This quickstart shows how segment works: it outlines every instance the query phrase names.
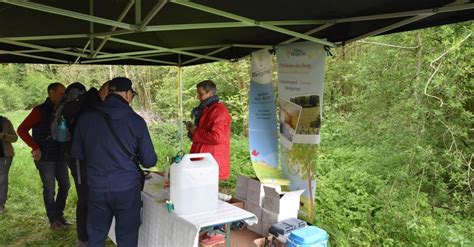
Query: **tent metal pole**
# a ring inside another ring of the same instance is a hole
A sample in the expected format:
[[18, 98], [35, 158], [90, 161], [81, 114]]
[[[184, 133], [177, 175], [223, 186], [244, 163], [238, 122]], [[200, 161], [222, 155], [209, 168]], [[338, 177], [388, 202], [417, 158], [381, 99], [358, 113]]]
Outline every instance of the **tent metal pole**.
[[426, 14], [424, 15], [416, 16], [393, 24], [379, 29], [373, 31], [359, 36], [355, 37], [344, 42], [346, 44], [348, 44], [358, 40], [363, 39], [367, 37], [374, 36], [399, 27], [409, 24], [428, 17], [434, 15], [432, 14]]
[[[146, 54], [148, 55], [134, 56], [128, 56], [122, 55], [121, 57], [117, 57], [101, 59], [96, 59], [88, 58], [92, 60], [87, 60], [81, 61], [81, 64], [89, 64], [102, 62], [113, 61], [128, 59], [142, 61], [159, 64], [174, 65], [176, 67], [177, 63], [166, 61], [154, 59], [148, 59], [145, 57], [152, 57], [157, 55], [155, 54]], [[101, 52], [99, 53], [104, 54], [111, 54], [113, 53]]]
[[[141, 51], [125, 53], [106, 53], [100, 52], [103, 54], [102, 55], [94, 57], [100, 59], [100, 61], [109, 61], [118, 60], [122, 59], [125, 55], [131, 56], [129, 55], [140, 55], [138, 56], [133, 56], [136, 58], [140, 58], [154, 56], [162, 56], [166, 55], [175, 54], [176, 53], [169, 52], [165, 52], [158, 50], [144, 50], [146, 51]], [[232, 45], [212, 45], [208, 46], [201, 46], [191, 47], [177, 48], [176, 50], [184, 51], [191, 50], [210, 49], [226, 47]], [[273, 47], [271, 46], [248, 45], [245, 45], [241, 47], [245, 47], [254, 48], [263, 47]], [[177, 63], [161, 61], [167, 64], [172, 65], [176, 65]], [[123, 57], [122, 58], [116, 59], [105, 59], [107, 58], [111, 58], [115, 56]], [[142, 56], [139, 54], [147, 54], [146, 56]], [[86, 62], [89, 63], [93, 63], [91, 62]], [[155, 61], [159, 61], [161, 60], [157, 60]]]
[[471, 8], [474, 8], [474, 4], [458, 4], [459, 1], [455, 1], [451, 3], [435, 9], [431, 9], [431, 12], [420, 14], [396, 23], [390, 25], [359, 36], [348, 40], [343, 43], [347, 44], [368, 37], [377, 35], [388, 31], [417, 21], [431, 16], [436, 14], [441, 12], [439, 11], [444, 11], [448, 12], [453, 11], [463, 10]]
[[[228, 49], [232, 47], [231, 45], [227, 46], [226, 46], [216, 50], [208, 53], [204, 55], [208, 56], [213, 55], [222, 51]], [[181, 64], [184, 65], [185, 65], [201, 59], [202, 58], [196, 58], [189, 60]]]
[[147, 50], [145, 51], [128, 52], [122, 53], [117, 53], [100, 55], [95, 58], [99, 59], [108, 58], [126, 56], [140, 55], [158, 53], [163, 52], [160, 50]]
[[[328, 23], [330, 24], [325, 24], [321, 26], [311, 30], [304, 33], [305, 35], [309, 35], [313, 34], [330, 27], [335, 24], [332, 24]], [[279, 44], [289, 44], [298, 40], [300, 38], [294, 37]]]
[[[92, 36], [89, 37], [90, 51], [90, 55], [91, 57], [94, 53], [94, 37]], [[92, 17], [94, 14], [94, 0], [89, 0], [89, 13]], [[89, 22], [90, 34], [93, 34], [94, 32], [94, 24], [93, 22]]]
[[[134, 0], [130, 0], [122, 12], [117, 19], [120, 23], [130, 10], [132, 6], [133, 6], [135, 1]], [[100, 51], [105, 45], [111, 35], [107, 35], [101, 42], [97, 48], [95, 52], [93, 52], [92, 57], [95, 58]], [[114, 32], [117, 28], [118, 27], [112, 27], [110, 32]]]
[[58, 49], [48, 47], [31, 44], [26, 43], [17, 41], [10, 40], [2, 38], [0, 38], [0, 42], [14, 45], [26, 47], [34, 49], [39, 49], [37, 50], [52, 52], [66, 55], [75, 56], [75, 57], [78, 56], [85, 58], [89, 58], [88, 57], [87, 55], [75, 52], [66, 51], [62, 50], [56, 50]]
[[330, 42], [310, 36], [275, 26], [264, 23], [248, 18], [237, 15], [206, 6], [194, 3], [189, 1], [183, 0], [172, 0], [172, 2], [181, 5], [199, 10], [217, 15], [236, 20], [266, 29], [296, 37], [310, 41], [330, 46], [334, 46], [333, 42]]
[[60, 63], [68, 64], [68, 61], [64, 60], [56, 59], [40, 56], [39, 56], [28, 54], [18, 52], [8, 51], [0, 50], [0, 54], [11, 54], [13, 55], [26, 57], [38, 59], [55, 62]]
[[36, 10], [49, 13], [68, 17], [101, 24], [131, 30], [137, 30], [137, 26], [129, 24], [111, 20], [99, 17], [89, 15], [67, 10], [62, 9], [36, 3], [28, 1], [6, 0], [0, 0], [1, 2], [22, 7]]
[[236, 47], [249, 48], [260, 48], [264, 49], [267, 48], [271, 48], [274, 46], [270, 45], [261, 45], [245, 44], [232, 44], [232, 47]]
[[[87, 49], [90, 44], [90, 41], [88, 41], [82, 50], [81, 53], [84, 54], [86, 49]], [[79, 56], [78, 56], [75, 61], [74, 64], [77, 64], [79, 62], [80, 58]]]
[[215, 61], [228, 61], [225, 59], [208, 56], [194, 53], [183, 51], [176, 49], [161, 47], [142, 43], [126, 40], [114, 38], [110, 38], [110, 40], [115, 42], [127, 44], [151, 49], [162, 50], [166, 52], [170, 52], [185, 55], [197, 57]]
[[[33, 49], [35, 50], [24, 50], [10, 51], [6, 51], [0, 50], [0, 54], [2, 54], [12, 52], [25, 54], [32, 53], [40, 53], [45, 51], [39, 50]], [[70, 50], [70, 48], [55, 48], [58, 50]]]
[[383, 14], [376, 15], [372, 15], [356, 17], [342, 18], [338, 19], [326, 20], [326, 23], [342, 23], [349, 22], [366, 21], [375, 20], [388, 19], [404, 17], [410, 17], [419, 15], [430, 14], [444, 13], [449, 12], [459, 11], [473, 9], [474, 7], [474, 3], [470, 3], [466, 4], [460, 4], [445, 6], [437, 8], [424, 9], [420, 10], [400, 12]]
[[[183, 117], [183, 106], [182, 101], [183, 103], [182, 92], [182, 69], [181, 65], [182, 64], [178, 64], [177, 69], [177, 78], [178, 90], [179, 94], [178, 96], [178, 100], [179, 110], [178, 115], [179, 122], [178, 120], [179, 130], [179, 151], [183, 150], [183, 123], [182, 125]], [[178, 62], [180, 63], [181, 61], [180, 55], [178, 53]]]
[[134, 8], [135, 12], [135, 24], [138, 25], [140, 24], [142, 18], [141, 15], [141, 10], [142, 6], [141, 4], [141, 0], [135, 0], [135, 4]]
[[146, 27], [149, 23], [156, 15], [168, 2], [168, 0], [159, 0], [158, 2], [141, 22], [139, 28], [139, 30], [145, 30]]
[[3, 38], [11, 40], [19, 41], [23, 41], [42, 40], [61, 39], [71, 39], [84, 38], [88, 38], [89, 35], [87, 34], [72, 34], [68, 35], [53, 35], [35, 36], [15, 37], [3, 37]]
[[224, 28], [247, 27], [252, 27], [256, 26], [251, 24], [240, 22], [220, 22], [218, 23], [199, 23], [181, 24], [159, 25], [151, 26], [147, 26], [145, 30], [146, 32], [167, 31], [183, 30], [204, 29]]
[[96, 38], [104, 38], [108, 36], [110, 37], [111, 36], [125, 35], [128, 34], [135, 33], [137, 32], [133, 31], [121, 29], [122, 30], [120, 30], [105, 32], [91, 34], [88, 36], [92, 36]]
[[177, 64], [172, 62], [160, 60], [153, 59], [149, 59], [145, 58], [147, 56], [129, 57], [123, 56], [125, 57], [119, 57], [104, 59], [97, 59], [91, 60], [81, 61], [81, 64], [91, 64], [103, 62], [114, 61], [129, 59], [134, 60], [143, 61], [152, 63], [157, 64], [164, 64], [176, 66]]

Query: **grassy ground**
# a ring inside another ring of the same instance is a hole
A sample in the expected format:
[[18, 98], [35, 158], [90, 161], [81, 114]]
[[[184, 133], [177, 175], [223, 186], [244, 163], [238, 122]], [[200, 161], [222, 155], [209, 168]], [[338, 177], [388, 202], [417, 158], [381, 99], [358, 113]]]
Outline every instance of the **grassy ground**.
[[[16, 154], [13, 161], [9, 176], [9, 198], [6, 204], [6, 212], [0, 215], [0, 246], [76, 246], [76, 230], [74, 224], [65, 230], [53, 231], [49, 228], [49, 223], [45, 211], [42, 196], [42, 186], [38, 172], [34, 165], [29, 148], [22, 140], [18, 140], [14, 145]], [[71, 176], [71, 187], [66, 206], [65, 217], [71, 221], [75, 221], [75, 206], [77, 199], [73, 181]], [[19, 111], [3, 114], [11, 120], [15, 128], [16, 128], [29, 112], [26, 111]], [[109, 241], [108, 245], [112, 245]]]

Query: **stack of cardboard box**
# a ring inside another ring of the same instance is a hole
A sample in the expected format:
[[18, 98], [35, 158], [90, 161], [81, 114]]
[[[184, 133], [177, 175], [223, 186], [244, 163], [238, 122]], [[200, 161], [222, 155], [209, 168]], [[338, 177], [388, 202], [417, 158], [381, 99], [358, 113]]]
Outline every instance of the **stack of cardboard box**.
[[264, 194], [263, 185], [258, 180], [243, 176], [237, 176], [237, 187], [236, 192], [237, 198], [245, 202], [244, 205], [245, 210], [255, 214], [258, 219], [258, 223], [247, 227], [250, 230], [258, 234], [262, 235], [262, 224], [261, 219], [263, 207], [262, 206]]
[[263, 200], [262, 221], [262, 235], [264, 236], [268, 235], [268, 231], [272, 225], [286, 219], [291, 218], [297, 218], [300, 205], [300, 197], [304, 190], [300, 190], [287, 192], [282, 192], [280, 188], [264, 186], [264, 191], [265, 195]]
[[244, 201], [244, 209], [256, 215], [258, 219], [258, 224], [251, 225], [247, 227], [250, 230], [261, 235], [266, 236], [271, 225], [285, 219], [293, 217], [297, 217], [299, 209], [300, 197], [304, 190], [300, 190], [291, 192], [281, 192], [280, 186], [262, 184], [259, 180], [243, 176], [237, 176], [236, 197], [240, 200]]

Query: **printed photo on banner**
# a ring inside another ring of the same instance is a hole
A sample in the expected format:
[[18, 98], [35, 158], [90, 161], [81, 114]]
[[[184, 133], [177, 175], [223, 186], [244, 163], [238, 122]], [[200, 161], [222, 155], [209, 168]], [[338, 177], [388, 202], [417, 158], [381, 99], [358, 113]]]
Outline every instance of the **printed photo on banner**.
[[302, 95], [290, 98], [290, 101], [302, 107], [302, 109], [297, 128], [297, 135], [319, 135], [320, 128], [321, 124], [320, 109], [320, 99], [319, 95], [314, 94], [312, 95]]
[[301, 115], [302, 107], [294, 103], [284, 99], [280, 99], [279, 105], [280, 109], [280, 136], [281, 142], [287, 149], [291, 149], [294, 139], [295, 134], [297, 133], [297, 129], [300, 116]]

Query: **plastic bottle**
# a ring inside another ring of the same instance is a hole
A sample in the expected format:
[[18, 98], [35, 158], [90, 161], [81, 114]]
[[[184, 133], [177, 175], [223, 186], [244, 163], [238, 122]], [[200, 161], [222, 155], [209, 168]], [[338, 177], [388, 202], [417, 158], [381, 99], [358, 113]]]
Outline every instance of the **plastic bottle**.
[[218, 207], [218, 164], [210, 153], [199, 153], [197, 154], [185, 154], [179, 163], [174, 163], [170, 169], [170, 197], [171, 201], [174, 205], [174, 212], [179, 215], [185, 215], [214, 210]]
[[58, 125], [57, 132], [57, 141], [62, 142], [67, 142], [68, 140], [68, 130], [66, 121], [63, 116], [61, 118]]

